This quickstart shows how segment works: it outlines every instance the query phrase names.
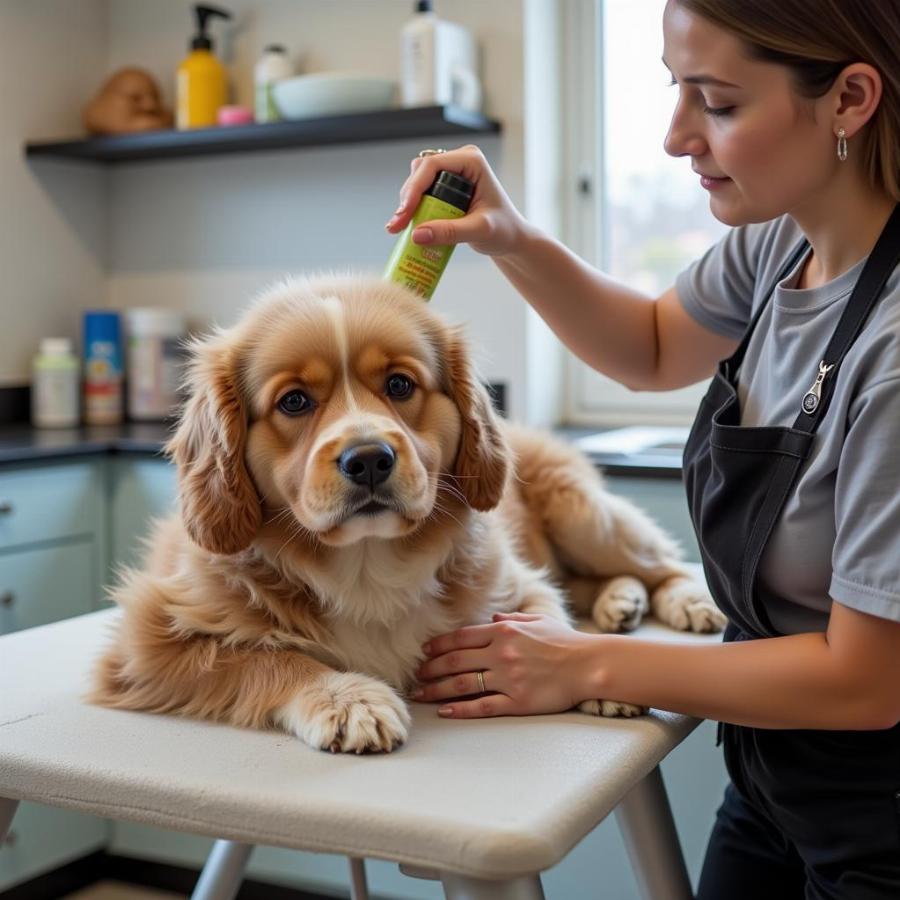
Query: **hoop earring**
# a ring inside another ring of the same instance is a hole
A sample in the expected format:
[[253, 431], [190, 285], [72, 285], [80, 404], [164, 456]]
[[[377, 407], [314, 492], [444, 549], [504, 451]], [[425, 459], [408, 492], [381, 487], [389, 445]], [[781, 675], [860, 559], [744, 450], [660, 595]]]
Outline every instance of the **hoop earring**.
[[848, 148], [845, 129], [841, 126], [838, 131], [837, 142], [837, 156], [840, 161], [846, 161], [848, 152]]

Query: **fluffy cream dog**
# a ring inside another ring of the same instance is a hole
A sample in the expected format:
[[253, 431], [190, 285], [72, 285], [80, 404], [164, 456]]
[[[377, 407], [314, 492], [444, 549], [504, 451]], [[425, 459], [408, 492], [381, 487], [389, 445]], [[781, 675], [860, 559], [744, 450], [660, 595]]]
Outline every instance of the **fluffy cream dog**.
[[[418, 298], [399, 286], [375, 280], [331, 278], [287, 283], [268, 291], [236, 326], [195, 343], [189, 377], [190, 397], [168, 450], [179, 472], [181, 515], [160, 523], [152, 537], [144, 570], [127, 572], [114, 596], [124, 611], [112, 645], [100, 661], [92, 701], [108, 706], [197, 716], [249, 727], [279, 727], [320, 749], [355, 752], [390, 750], [406, 740], [410, 718], [402, 695], [411, 687], [424, 641], [461, 625], [488, 622], [494, 612], [541, 612], [568, 621], [564, 592], [605, 630], [631, 628], [648, 608], [674, 627], [710, 631], [723, 623], [706, 592], [679, 565], [677, 548], [644, 513], [605, 491], [596, 470], [577, 453], [547, 437], [507, 426], [496, 418], [486, 393], [474, 376], [462, 337]], [[597, 700], [581, 705], [588, 712], [635, 714], [638, 707]]]

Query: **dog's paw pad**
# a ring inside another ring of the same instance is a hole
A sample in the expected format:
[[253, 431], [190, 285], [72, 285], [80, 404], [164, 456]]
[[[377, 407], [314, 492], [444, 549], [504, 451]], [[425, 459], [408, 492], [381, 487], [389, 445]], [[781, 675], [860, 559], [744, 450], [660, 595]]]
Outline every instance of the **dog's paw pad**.
[[634, 631], [649, 608], [647, 588], [636, 578], [629, 576], [621, 576], [611, 580], [599, 594], [594, 604], [592, 612], [593, 619], [599, 629], [604, 632]]
[[335, 753], [389, 752], [406, 741], [411, 717], [403, 701], [389, 686], [366, 675], [332, 672], [299, 694], [279, 711], [279, 718], [286, 728], [312, 746]]
[[633, 704], [602, 700], [591, 699], [581, 702], [577, 708], [590, 715], [609, 717], [632, 717], [646, 714], [647, 709]]
[[661, 621], [675, 629], [700, 633], [722, 631], [727, 623], [726, 617], [715, 605], [708, 591], [704, 585], [686, 576], [675, 576], [665, 582], [654, 591], [651, 600], [654, 611]]

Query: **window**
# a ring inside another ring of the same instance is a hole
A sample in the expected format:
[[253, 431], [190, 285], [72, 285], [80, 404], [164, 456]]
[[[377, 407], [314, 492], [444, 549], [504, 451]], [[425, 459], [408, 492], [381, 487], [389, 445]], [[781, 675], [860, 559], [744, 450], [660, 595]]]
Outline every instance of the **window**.
[[[663, 143], [678, 94], [663, 63], [662, 15], [666, 0], [580, 0], [570, 6], [565, 39], [569, 48], [567, 80], [570, 183], [577, 185], [579, 192], [567, 219], [566, 242], [592, 264], [632, 287], [656, 297], [673, 284], [676, 275], [728, 230], [709, 213], [707, 193], [701, 188], [687, 158], [672, 158], [664, 152]], [[615, 425], [642, 422], [681, 424], [690, 422], [705, 388], [704, 384], [666, 393], [646, 392], [634, 393], [573, 358], [569, 364], [569, 421], [589, 424]]]

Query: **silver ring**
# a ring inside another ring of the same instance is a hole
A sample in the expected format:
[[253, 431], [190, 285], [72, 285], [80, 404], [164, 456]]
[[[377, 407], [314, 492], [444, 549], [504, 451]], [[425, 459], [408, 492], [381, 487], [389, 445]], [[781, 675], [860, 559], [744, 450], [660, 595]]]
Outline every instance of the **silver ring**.
[[486, 689], [484, 679], [484, 671], [476, 671], [476, 676], [480, 693], [485, 693]]
[[418, 155], [419, 158], [425, 158], [429, 156], [437, 155], [442, 154], [446, 152], [446, 150], [442, 148], [435, 149], [424, 149], [419, 152]]

